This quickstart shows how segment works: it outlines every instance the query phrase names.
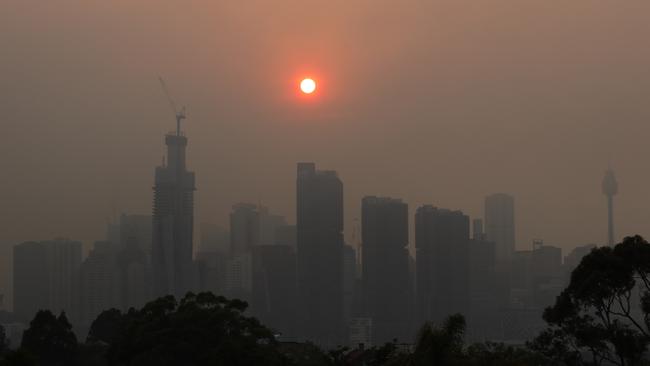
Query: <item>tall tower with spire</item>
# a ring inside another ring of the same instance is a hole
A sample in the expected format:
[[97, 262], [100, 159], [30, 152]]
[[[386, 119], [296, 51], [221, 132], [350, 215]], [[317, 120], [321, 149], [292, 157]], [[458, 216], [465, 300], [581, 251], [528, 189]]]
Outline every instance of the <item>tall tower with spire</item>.
[[195, 190], [195, 173], [186, 169], [185, 152], [187, 144], [187, 139], [180, 130], [180, 123], [177, 123], [177, 129], [175, 133], [170, 133], [165, 136], [165, 141], [167, 148], [166, 164], [156, 167], [153, 203], [152, 259], [154, 290], [154, 296], [174, 295], [178, 298], [183, 296], [194, 287], [195, 275], [192, 258], [193, 254], [193, 194]]
[[610, 168], [605, 173], [602, 183], [602, 188], [603, 194], [607, 197], [608, 213], [608, 240], [607, 244], [610, 246], [614, 246], [614, 233], [613, 210], [613, 197], [617, 194], [618, 190], [618, 185], [614, 173]]

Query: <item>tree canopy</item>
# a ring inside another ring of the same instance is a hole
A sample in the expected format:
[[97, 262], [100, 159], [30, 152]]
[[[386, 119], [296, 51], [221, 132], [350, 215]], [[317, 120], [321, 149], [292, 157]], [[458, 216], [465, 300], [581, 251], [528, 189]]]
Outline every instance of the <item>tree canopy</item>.
[[584, 257], [576, 269], [572, 272], [570, 284], [558, 297], [554, 306], [545, 310], [543, 317], [549, 326], [531, 345], [535, 349], [542, 352], [557, 364], [576, 365], [602, 365], [606, 363], [623, 366], [639, 365], [650, 341], [649, 327], [650, 323], [650, 244], [639, 236], [625, 237], [624, 241], [614, 247], [602, 247], [594, 249], [591, 253]]
[[21, 344], [22, 350], [34, 356], [40, 365], [69, 365], [73, 363], [77, 348], [77, 340], [71, 325], [63, 311], [57, 318], [50, 311], [44, 310], [39, 311], [31, 322], [29, 328], [24, 331]]
[[279, 365], [283, 359], [276, 346], [276, 342], [271, 331], [254, 318], [242, 315], [248, 304], [239, 300], [229, 300], [211, 293], [201, 293], [197, 295], [189, 293], [178, 303], [173, 296], [163, 297], [148, 303], [140, 310], [131, 309], [124, 315], [115, 310], [109, 310], [98, 317], [90, 330], [89, 337], [109, 343], [108, 360], [114, 365]]

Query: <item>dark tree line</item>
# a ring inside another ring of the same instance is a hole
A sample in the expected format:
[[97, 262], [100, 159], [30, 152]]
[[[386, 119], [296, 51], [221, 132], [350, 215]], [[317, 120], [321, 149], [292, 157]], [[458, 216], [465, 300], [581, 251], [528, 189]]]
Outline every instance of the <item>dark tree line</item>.
[[129, 366], [168, 365], [197, 366], [207, 365], [368, 366], [535, 366], [539, 365], [592, 366], [608, 365], [629, 366], [650, 365], [646, 351], [650, 342], [650, 244], [640, 237], [627, 237], [614, 248], [604, 247], [595, 249], [584, 258], [572, 274], [570, 284], [557, 298], [555, 305], [546, 309], [543, 316], [549, 327], [525, 347], [514, 347], [496, 343], [464, 344], [465, 320], [460, 314], [452, 315], [442, 324], [424, 324], [418, 333], [416, 343], [409, 348], [393, 343], [367, 349], [340, 348], [326, 352], [309, 343], [278, 343], [271, 331], [257, 320], [244, 314], [247, 304], [239, 300], [229, 300], [211, 293], [189, 294], [179, 301], [170, 295], [148, 303], [141, 309], [131, 309], [124, 313], [115, 309], [104, 311], [94, 320], [85, 342], [79, 343], [64, 312], [57, 316], [48, 311], [39, 311], [25, 332], [19, 350], [8, 350], [4, 329], [0, 328], [0, 366], [61, 366], [66, 365]]
[[570, 284], [558, 297], [554, 306], [546, 309], [543, 316], [549, 327], [531, 344], [532, 348], [542, 353], [557, 365], [613, 365], [626, 366], [650, 364], [645, 356], [650, 339], [650, 244], [639, 236], [625, 238], [623, 242], [613, 247], [602, 247], [594, 249], [591, 253], [584, 257], [578, 267], [572, 272]]

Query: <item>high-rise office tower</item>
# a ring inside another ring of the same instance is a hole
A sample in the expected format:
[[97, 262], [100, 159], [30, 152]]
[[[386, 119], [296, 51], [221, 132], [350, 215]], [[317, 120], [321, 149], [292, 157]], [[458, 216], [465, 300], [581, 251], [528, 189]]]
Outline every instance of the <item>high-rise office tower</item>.
[[469, 255], [468, 251], [469, 237], [469, 218], [461, 212], [437, 208], [430, 205], [418, 207], [415, 217], [416, 273], [416, 299], [419, 324], [425, 321], [441, 322], [449, 315], [459, 313], [467, 316], [469, 291], [468, 276]]
[[250, 305], [250, 310], [252, 314], [260, 319], [272, 329], [281, 334], [284, 339], [295, 339], [296, 317], [296, 256], [294, 248], [286, 245], [260, 245], [252, 248], [252, 265], [253, 269], [252, 284], [252, 291]]
[[296, 225], [282, 225], [275, 228], [274, 237], [274, 245], [287, 245], [295, 249], [296, 247]]
[[343, 305], [343, 316], [344, 324], [348, 324], [354, 312], [355, 302], [355, 291], [358, 286], [357, 271], [357, 260], [356, 256], [357, 254], [354, 248], [349, 245], [344, 245], [343, 248]]
[[216, 252], [226, 254], [230, 252], [230, 232], [226, 229], [214, 224], [204, 222], [200, 226], [200, 240], [198, 252]]
[[271, 245], [276, 244], [276, 230], [288, 225], [283, 216], [271, 213], [267, 207], [246, 203], [238, 203], [232, 207], [230, 218], [231, 255], [236, 255], [245, 252], [249, 252], [251, 248], [257, 245]]
[[249, 253], [252, 247], [259, 244], [260, 240], [260, 213], [257, 209], [257, 205], [245, 203], [238, 203], [233, 206], [230, 215], [230, 242], [231, 240], [230, 253], [232, 256], [239, 255], [243, 253]]
[[94, 247], [90, 252], [81, 265], [80, 277], [81, 301], [80, 321], [83, 326], [88, 327], [102, 311], [119, 306], [119, 302], [116, 279], [118, 278], [117, 274], [116, 253], [113, 243], [106, 241], [99, 241], [94, 243]]
[[485, 197], [485, 232], [487, 240], [495, 243], [496, 247], [496, 258], [497, 262], [505, 262], [511, 260], [513, 256], [515, 248], [515, 234], [514, 211], [514, 198], [508, 194], [498, 193]]
[[478, 241], [485, 240], [485, 234], [483, 228], [483, 220], [481, 219], [473, 219], [472, 222], [472, 239]]
[[226, 280], [227, 295], [252, 301], [254, 265], [253, 250], [258, 246], [275, 244], [275, 228], [286, 224], [284, 217], [270, 213], [268, 208], [254, 204], [240, 203], [233, 206], [230, 216], [230, 237], [231, 241]]
[[276, 244], [277, 230], [287, 225], [287, 223], [284, 216], [276, 214], [270, 212], [268, 207], [262, 206], [258, 206], [259, 216], [259, 245], [272, 245]]
[[163, 165], [156, 168], [155, 173], [154, 197], [153, 202], [152, 261], [154, 284], [154, 296], [160, 296], [171, 294], [177, 297], [181, 297], [194, 287], [197, 275], [193, 264], [193, 198], [195, 187], [195, 174], [186, 169], [185, 154], [187, 139], [178, 129], [175, 134], [167, 134], [165, 140], [167, 147], [167, 165], [163, 160]]
[[226, 277], [231, 243], [230, 242], [230, 234], [228, 230], [210, 223], [202, 223], [200, 227], [200, 241], [199, 248], [196, 254], [196, 263], [199, 274], [199, 283], [198, 287], [200, 291], [209, 291], [218, 294], [226, 294]]
[[22, 322], [29, 322], [39, 309], [44, 309], [48, 307], [48, 288], [49, 284], [48, 273], [43, 269], [47, 268], [47, 257], [42, 243], [36, 242], [25, 242], [13, 247], [13, 308], [18, 320]]
[[117, 256], [118, 276], [117, 280], [119, 292], [119, 307], [125, 311], [132, 307], [138, 308], [143, 305], [152, 298], [152, 263], [151, 265], [152, 220], [150, 215], [128, 215], [122, 214], [120, 222], [120, 226], [121, 248]]
[[317, 171], [314, 163], [297, 163], [297, 254], [300, 324], [302, 337], [327, 347], [341, 344], [343, 331], [343, 291], [342, 287], [343, 235], [343, 185], [335, 171]]
[[383, 198], [370, 196], [362, 198], [362, 283], [367, 315], [372, 318], [373, 330], [372, 334], [372, 344], [382, 344], [395, 338], [403, 340], [410, 336], [408, 322], [410, 291], [408, 261], [408, 205], [400, 200], [389, 198]]
[[498, 328], [497, 316], [498, 312], [498, 301], [501, 287], [497, 286], [495, 267], [495, 247], [494, 243], [483, 240], [482, 230], [476, 224], [481, 220], [473, 220], [474, 227], [473, 238], [469, 243], [469, 313], [467, 317], [468, 328], [467, 337], [472, 341], [483, 341], [496, 338], [499, 334], [495, 332]]
[[618, 192], [618, 185], [614, 173], [610, 168], [605, 173], [602, 184], [602, 188], [603, 194], [607, 197], [608, 213], [608, 236], [607, 243], [610, 247], [614, 245], [614, 230], [613, 207], [613, 198]]
[[14, 310], [21, 321], [28, 321], [32, 319], [38, 309], [48, 309], [55, 313], [65, 311], [72, 322], [78, 321], [79, 305], [79, 287], [78, 278], [81, 261], [81, 242], [62, 239], [50, 240], [52, 241], [34, 242], [27, 242], [14, 246], [14, 279]]
[[[132, 250], [137, 249], [144, 253], [148, 261], [150, 261], [151, 254], [152, 232], [152, 219], [151, 215], [131, 214], [122, 214], [120, 217], [120, 223], [119, 227], [120, 237], [119, 249], [128, 249]], [[118, 243], [114, 243], [114, 247], [118, 245]]]

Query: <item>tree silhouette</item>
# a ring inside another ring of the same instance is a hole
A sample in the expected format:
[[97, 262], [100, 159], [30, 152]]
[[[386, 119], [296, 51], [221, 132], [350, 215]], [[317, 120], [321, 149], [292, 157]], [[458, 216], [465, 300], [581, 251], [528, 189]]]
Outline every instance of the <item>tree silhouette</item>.
[[124, 321], [124, 315], [117, 309], [110, 309], [102, 312], [92, 323], [86, 340], [88, 343], [101, 342], [108, 344], [114, 343], [116, 339], [121, 333]]
[[6, 331], [4, 327], [5, 326], [0, 325], [0, 355], [4, 354], [8, 349], [9, 342], [6, 336]]
[[441, 327], [437, 327], [430, 323], [425, 323], [420, 330], [418, 335], [414, 353], [411, 356], [411, 365], [415, 366], [426, 365], [439, 366], [451, 364], [454, 360], [462, 357], [464, 342], [464, 335], [466, 324], [464, 317], [460, 314], [455, 314], [447, 318]]
[[[643, 354], [650, 341], [648, 327], [650, 323], [649, 313], [650, 307], [650, 244], [639, 236], [627, 237], [614, 248], [604, 247], [595, 249], [583, 259], [576, 269], [572, 272], [570, 284], [558, 297], [554, 306], [546, 309], [544, 313], [544, 319], [549, 325], [530, 346], [542, 352], [556, 363], [570, 365], [600, 365], [607, 363], [623, 366], [639, 365]], [[589, 353], [588, 359], [582, 356]]]
[[71, 365], [74, 361], [77, 345], [77, 341], [76, 337], [72, 331], [72, 327], [63, 311], [57, 318], [50, 311], [44, 310], [39, 311], [31, 322], [29, 328], [24, 331], [21, 344], [21, 348], [28, 353], [34, 356], [40, 365]]
[[[254, 318], [243, 316], [247, 304], [239, 300], [230, 300], [207, 293], [194, 294], [188, 293], [179, 303], [170, 295], [148, 303], [140, 310], [131, 310], [117, 319], [115, 311], [98, 317], [109, 321], [117, 320], [121, 325], [112, 330], [100, 324], [104, 321], [95, 322], [92, 336], [110, 342], [108, 353], [109, 363], [116, 365], [280, 365], [283, 360], [271, 331]], [[113, 330], [117, 332], [117, 336], [112, 335]]]
[[0, 362], [0, 366], [36, 366], [37, 364], [35, 359], [32, 355], [21, 349], [9, 351], [5, 354]]

